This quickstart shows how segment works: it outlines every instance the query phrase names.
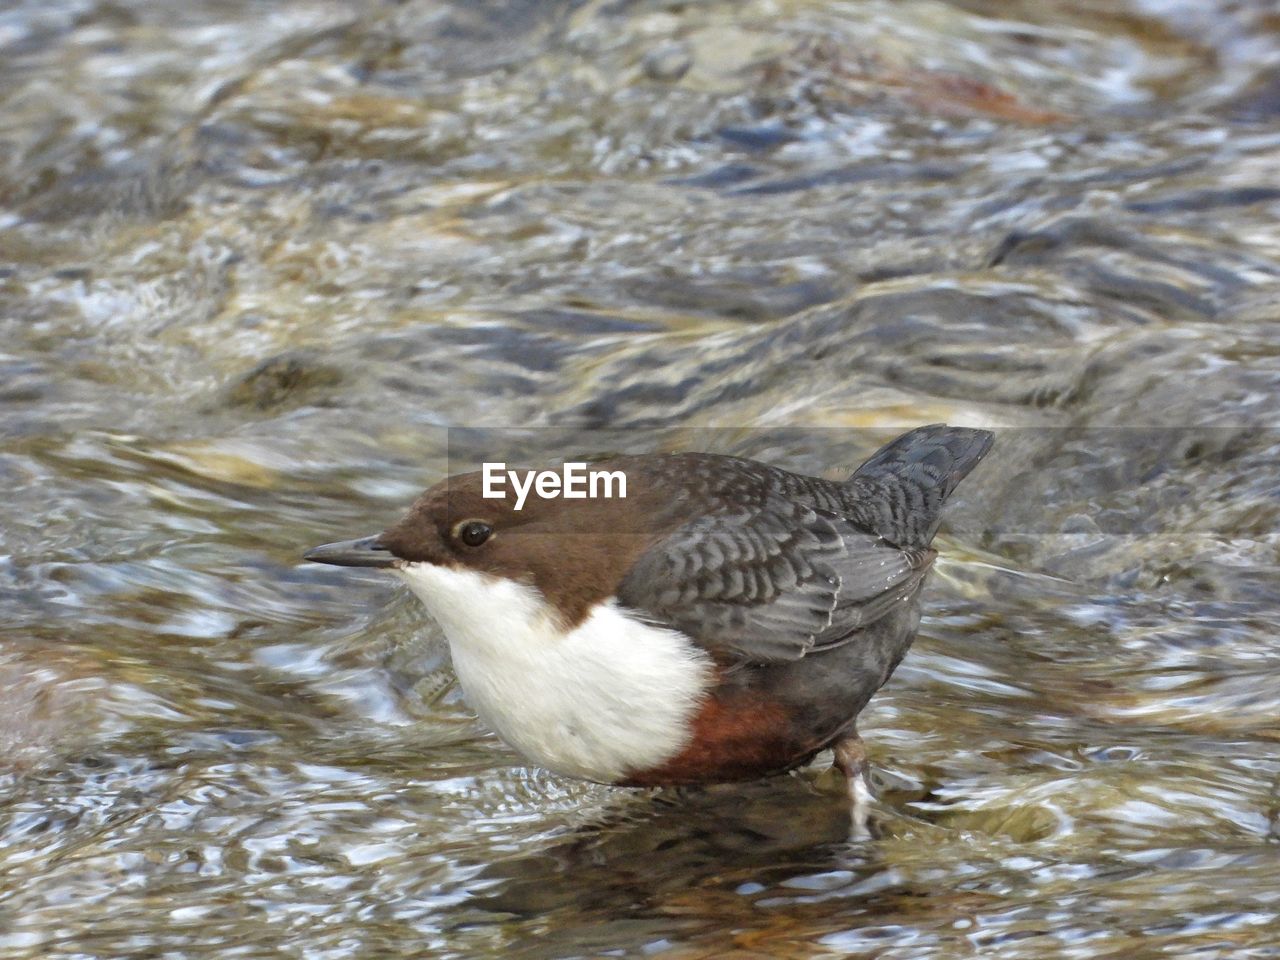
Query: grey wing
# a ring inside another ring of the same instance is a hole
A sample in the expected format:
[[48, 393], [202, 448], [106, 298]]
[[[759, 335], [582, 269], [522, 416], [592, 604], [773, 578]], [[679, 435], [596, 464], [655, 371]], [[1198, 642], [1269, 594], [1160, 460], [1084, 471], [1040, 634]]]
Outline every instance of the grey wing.
[[707, 516], [685, 525], [644, 553], [617, 589], [619, 602], [656, 622], [681, 630], [712, 652], [735, 659], [758, 662], [796, 661], [812, 650], [837, 645], [914, 595], [934, 556], [932, 551], [903, 551], [842, 519], [781, 498], [768, 498], [760, 505]]

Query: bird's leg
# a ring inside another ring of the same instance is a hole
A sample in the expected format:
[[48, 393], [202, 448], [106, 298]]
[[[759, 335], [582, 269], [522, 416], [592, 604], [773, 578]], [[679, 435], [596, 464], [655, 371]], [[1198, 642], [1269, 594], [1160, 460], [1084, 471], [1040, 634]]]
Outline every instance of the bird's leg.
[[870, 839], [871, 835], [868, 827], [869, 807], [872, 796], [867, 780], [868, 767], [865, 746], [860, 736], [855, 731], [833, 744], [834, 764], [845, 776], [848, 793], [851, 800], [851, 838], [856, 839]]

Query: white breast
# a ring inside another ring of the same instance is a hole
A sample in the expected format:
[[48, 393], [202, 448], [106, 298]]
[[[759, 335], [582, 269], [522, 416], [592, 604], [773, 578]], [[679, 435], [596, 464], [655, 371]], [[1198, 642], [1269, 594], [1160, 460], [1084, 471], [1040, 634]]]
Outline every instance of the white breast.
[[444, 628], [461, 686], [473, 708], [503, 739], [531, 761], [559, 773], [607, 783], [672, 759], [687, 744], [690, 722], [713, 678], [710, 659], [681, 633], [630, 620], [612, 601], [601, 605], [580, 625], [566, 634], [557, 627], [550, 607], [536, 588], [475, 572], [414, 562], [396, 571]]

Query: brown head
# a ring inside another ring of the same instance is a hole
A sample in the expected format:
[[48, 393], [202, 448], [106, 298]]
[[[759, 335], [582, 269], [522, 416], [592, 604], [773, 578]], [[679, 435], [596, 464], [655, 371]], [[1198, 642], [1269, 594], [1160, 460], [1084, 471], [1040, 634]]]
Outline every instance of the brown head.
[[637, 558], [659, 535], [672, 529], [671, 497], [665, 497], [637, 470], [625, 470], [623, 461], [606, 462], [592, 469], [620, 469], [627, 474], [626, 497], [571, 499], [538, 496], [532, 488], [522, 501], [508, 483], [499, 488], [502, 496], [485, 496], [484, 476], [479, 472], [459, 475], [443, 480], [419, 497], [401, 520], [376, 536], [323, 545], [305, 552], [304, 559], [331, 564], [395, 569], [416, 562], [486, 573], [536, 587], [561, 612], [567, 627], [580, 621], [594, 603], [613, 595], [620, 580]]

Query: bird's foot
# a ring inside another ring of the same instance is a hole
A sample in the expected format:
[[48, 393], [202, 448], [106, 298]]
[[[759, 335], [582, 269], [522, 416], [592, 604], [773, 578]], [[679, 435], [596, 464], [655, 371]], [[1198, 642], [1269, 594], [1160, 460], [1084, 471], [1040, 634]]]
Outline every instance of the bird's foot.
[[856, 733], [837, 742], [833, 747], [835, 767], [844, 775], [847, 792], [851, 802], [850, 816], [851, 820], [850, 838], [856, 840], [866, 840], [872, 837], [869, 827], [870, 804], [873, 798], [867, 778], [868, 766], [864, 743]]

